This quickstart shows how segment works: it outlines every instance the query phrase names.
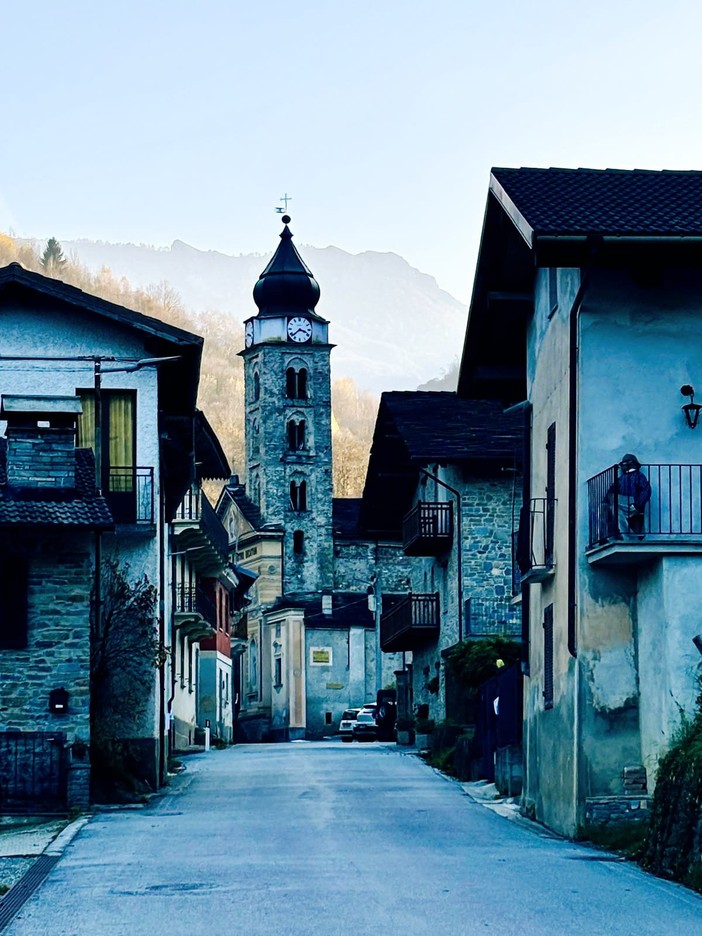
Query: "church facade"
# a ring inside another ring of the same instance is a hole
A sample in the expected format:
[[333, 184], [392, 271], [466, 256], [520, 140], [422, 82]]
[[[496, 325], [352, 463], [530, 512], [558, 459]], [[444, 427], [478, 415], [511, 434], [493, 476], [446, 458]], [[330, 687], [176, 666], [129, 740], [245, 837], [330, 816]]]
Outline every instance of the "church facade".
[[394, 670], [402, 665], [401, 655], [381, 654], [378, 645], [378, 616], [368, 599], [380, 567], [390, 589], [397, 591], [410, 579], [407, 561], [399, 545], [364, 538], [359, 527], [360, 499], [334, 499], [332, 478], [331, 345], [328, 321], [315, 312], [321, 289], [294, 246], [287, 215], [279, 247], [253, 288], [258, 313], [245, 321], [245, 347], [242, 351], [245, 375], [246, 484], [233, 477], [220, 496], [218, 512], [228, 530], [236, 562], [257, 576], [247, 614], [245, 648], [235, 663], [237, 736], [242, 740], [288, 740], [323, 737], [335, 733], [343, 710], [375, 699], [377, 689], [394, 684]]

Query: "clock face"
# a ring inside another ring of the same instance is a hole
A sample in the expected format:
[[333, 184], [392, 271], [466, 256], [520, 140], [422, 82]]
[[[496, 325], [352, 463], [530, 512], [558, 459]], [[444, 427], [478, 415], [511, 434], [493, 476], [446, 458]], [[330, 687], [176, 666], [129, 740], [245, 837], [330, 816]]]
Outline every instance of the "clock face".
[[253, 334], [254, 330], [252, 321], [248, 321], [245, 326], [245, 345], [247, 348], [251, 346], [253, 342]]
[[295, 316], [288, 321], [287, 332], [289, 338], [293, 341], [300, 343], [306, 342], [310, 340], [312, 333], [312, 323], [307, 319], [300, 316]]

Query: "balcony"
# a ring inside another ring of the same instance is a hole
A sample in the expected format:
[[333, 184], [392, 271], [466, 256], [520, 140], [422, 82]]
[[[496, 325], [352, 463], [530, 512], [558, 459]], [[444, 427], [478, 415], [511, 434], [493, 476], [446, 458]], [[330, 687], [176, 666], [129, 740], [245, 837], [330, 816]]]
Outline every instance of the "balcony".
[[154, 467], [141, 467], [110, 466], [102, 476], [106, 480], [104, 496], [108, 503], [115, 522], [144, 525], [152, 525], [154, 521]]
[[177, 538], [179, 552], [188, 551], [189, 559], [202, 575], [215, 575], [223, 569], [227, 561], [229, 549], [228, 535], [219, 518], [207, 499], [199, 489], [192, 489], [186, 495], [177, 510], [173, 523], [174, 534]]
[[413, 650], [438, 639], [440, 629], [439, 606], [439, 594], [410, 594], [401, 598], [381, 617], [380, 628], [380, 644], [382, 652], [395, 652]]
[[453, 521], [452, 502], [420, 502], [403, 518], [403, 549], [407, 556], [436, 556], [446, 551], [451, 546], [453, 537]]
[[469, 638], [484, 637], [498, 635], [521, 639], [521, 608], [510, 604], [506, 599], [492, 598], [468, 598], [465, 602], [465, 636]]
[[639, 468], [650, 484], [650, 497], [641, 510], [635, 510], [632, 500], [618, 493], [616, 482], [620, 469], [615, 465], [588, 480], [588, 541], [586, 552], [589, 564], [637, 564], [665, 554], [687, 554], [702, 553], [702, 464], [643, 464]]
[[515, 589], [520, 588], [522, 583], [542, 582], [554, 573], [553, 542], [555, 523], [555, 500], [547, 498], [534, 498], [521, 507], [518, 532], [513, 537], [513, 585]]
[[200, 584], [195, 585], [179, 583], [175, 587], [175, 604], [174, 608], [176, 625], [193, 640], [209, 636], [217, 629], [217, 613], [215, 603]]

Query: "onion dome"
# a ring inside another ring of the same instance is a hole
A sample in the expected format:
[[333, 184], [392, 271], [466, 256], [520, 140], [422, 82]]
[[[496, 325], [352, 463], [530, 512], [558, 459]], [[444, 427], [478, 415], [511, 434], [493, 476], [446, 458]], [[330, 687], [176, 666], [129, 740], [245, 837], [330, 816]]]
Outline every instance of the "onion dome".
[[309, 269], [303, 261], [292, 242], [292, 234], [288, 226], [291, 219], [287, 214], [282, 217], [285, 226], [280, 236], [281, 242], [272, 258], [260, 276], [253, 289], [253, 296], [261, 317], [272, 317], [296, 315], [301, 314], [318, 318], [314, 309], [320, 297], [320, 287]]

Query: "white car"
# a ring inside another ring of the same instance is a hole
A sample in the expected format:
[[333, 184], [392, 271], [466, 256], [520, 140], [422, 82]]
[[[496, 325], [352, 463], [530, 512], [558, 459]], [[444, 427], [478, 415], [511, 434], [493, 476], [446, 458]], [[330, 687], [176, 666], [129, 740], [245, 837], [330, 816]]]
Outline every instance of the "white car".
[[361, 709], [355, 708], [344, 710], [339, 725], [339, 731], [342, 741], [349, 742], [353, 740], [354, 729], [356, 724], [356, 718]]

